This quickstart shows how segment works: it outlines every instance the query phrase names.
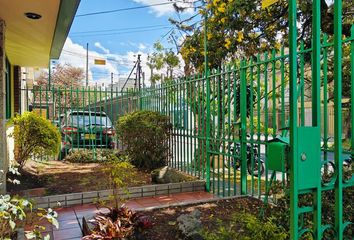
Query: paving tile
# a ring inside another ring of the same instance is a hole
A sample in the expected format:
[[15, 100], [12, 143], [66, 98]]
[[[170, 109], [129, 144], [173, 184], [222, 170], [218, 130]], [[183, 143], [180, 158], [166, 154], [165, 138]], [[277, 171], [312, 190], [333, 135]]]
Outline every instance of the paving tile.
[[72, 207], [76, 212], [79, 211], [83, 211], [88, 210], [97, 209], [96, 205], [92, 204], [86, 204], [82, 205], [77, 205]]
[[82, 217], [90, 217], [96, 215], [96, 214], [98, 211], [98, 209], [96, 208], [93, 208], [89, 209], [85, 209], [84, 211], [84, 209], [76, 211], [75, 209], [75, 214], [78, 220], [79, 219], [81, 222]]
[[174, 197], [170, 196], [166, 196], [162, 197], [158, 197], [155, 199], [163, 205], [168, 204], [179, 203], [180, 201], [180, 200]]
[[140, 208], [142, 208], [142, 205], [137, 203], [136, 201], [130, 201], [132, 202], [128, 202], [124, 205], [130, 209], [134, 210]]
[[179, 196], [174, 196], [174, 198], [178, 199], [180, 201], [187, 201], [196, 200], [196, 198], [192, 195], [177, 195]]
[[[69, 220], [59, 221], [59, 228], [58, 230], [66, 229], [75, 228], [80, 228], [79, 224], [77, 219], [71, 219], [73, 220]], [[52, 230], [57, 231], [57, 229], [55, 228]]]
[[155, 204], [153, 203], [158, 204], [160, 203], [154, 198], [142, 198], [138, 199], [135, 199], [135, 201], [139, 204]]
[[53, 232], [53, 239], [56, 240], [61, 240], [73, 238], [78, 238], [82, 236], [82, 233], [80, 228], [72, 228], [70, 229], [65, 229]]
[[58, 215], [58, 219], [59, 221], [64, 220], [69, 220], [76, 219], [76, 216], [74, 211], [71, 207], [70, 209], [57, 211]]

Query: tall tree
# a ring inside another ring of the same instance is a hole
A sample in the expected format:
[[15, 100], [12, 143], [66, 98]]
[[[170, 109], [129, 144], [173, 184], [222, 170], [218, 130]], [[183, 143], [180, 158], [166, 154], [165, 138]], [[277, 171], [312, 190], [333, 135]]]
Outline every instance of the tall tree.
[[[163, 45], [159, 42], [154, 43], [154, 49], [152, 53], [148, 56], [148, 60], [147, 65], [150, 69], [151, 75], [150, 80], [152, 84], [154, 84], [158, 81], [162, 80], [166, 81], [173, 79], [174, 75], [174, 70], [180, 65], [180, 61], [177, 55], [170, 49], [165, 49]], [[165, 75], [161, 74], [161, 70], [162, 70], [165, 69], [166, 71]], [[164, 75], [163, 80], [162, 78]]]
[[[85, 77], [83, 69], [78, 67], [74, 67], [69, 64], [63, 64], [65, 65], [57, 64], [54, 71], [51, 74], [51, 82], [52, 86], [59, 87], [67, 88], [74, 87], [83, 86], [83, 82], [82, 82]], [[40, 75], [36, 80], [38, 86], [48, 86], [49, 82], [49, 76], [48, 72], [43, 71]]]
[[[203, 20], [207, 14], [206, 25], [208, 29], [207, 37], [208, 41], [210, 68], [215, 68], [224, 62], [239, 55], [244, 56], [252, 56], [258, 53], [267, 51], [270, 49], [278, 49], [282, 46], [288, 46], [288, 0], [280, 0], [269, 8], [261, 9], [262, 0], [208, 0], [206, 4], [200, 12], [200, 16]], [[185, 40], [182, 44], [181, 53], [186, 64], [191, 64], [195, 70], [199, 70], [203, 69], [204, 55], [204, 32], [205, 26], [203, 21], [199, 29], [195, 24], [185, 20], [179, 21], [171, 20], [181, 30], [188, 34]], [[298, 17], [298, 21], [301, 26], [299, 34], [299, 40], [303, 40], [305, 44], [305, 48], [311, 46], [312, 10], [312, 0], [299, 0]], [[333, 35], [334, 27], [333, 1], [329, 0], [321, 0], [321, 23], [322, 31], [330, 36]], [[352, 0], [343, 0], [343, 34], [348, 37], [350, 33], [351, 26], [354, 22], [354, 5]], [[177, 11], [184, 11], [180, 7]]]

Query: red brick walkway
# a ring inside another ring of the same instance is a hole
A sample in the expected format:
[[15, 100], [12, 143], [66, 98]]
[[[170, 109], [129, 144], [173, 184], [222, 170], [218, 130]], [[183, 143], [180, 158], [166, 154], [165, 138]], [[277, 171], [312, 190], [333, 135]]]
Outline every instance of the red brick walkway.
[[[92, 217], [96, 213], [100, 211], [95, 205], [89, 204], [87, 205], [83, 205], [67, 208], [55, 209], [58, 213], [59, 229], [49, 226], [44, 234], [50, 234], [51, 239], [58, 240], [72, 240], [81, 239], [82, 233], [81, 227], [82, 219], [85, 216]], [[166, 195], [129, 200], [125, 205], [130, 208], [134, 210], [140, 210], [147, 209], [153, 207], [160, 207], [173, 204], [179, 204], [192, 203], [196, 201], [207, 200], [215, 198], [215, 196], [209, 193], [203, 192], [191, 192], [189, 193], [179, 193], [168, 195]]]

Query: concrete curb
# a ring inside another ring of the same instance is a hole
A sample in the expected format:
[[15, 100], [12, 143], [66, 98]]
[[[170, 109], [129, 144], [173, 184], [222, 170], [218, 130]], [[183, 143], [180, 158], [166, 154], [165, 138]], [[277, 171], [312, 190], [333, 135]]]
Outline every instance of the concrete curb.
[[231, 197], [227, 197], [219, 198], [221, 197], [216, 197], [212, 199], [202, 200], [189, 201], [187, 202], [170, 204], [162, 205], [154, 207], [140, 208], [135, 209], [135, 211], [139, 212], [140, 211], [151, 211], [166, 208], [175, 207], [179, 207], [191, 205], [199, 204], [216, 202], [224, 200], [230, 200], [240, 198], [245, 198], [250, 196], [229, 196]]
[[[98, 201], [105, 201], [110, 200], [113, 195], [113, 188], [108, 190], [94, 191], [90, 192], [74, 193], [58, 195], [47, 196], [41, 197], [35, 197], [31, 198], [34, 208], [51, 208], [60, 206], [61, 207], [65, 207], [82, 204], [87, 204], [94, 203]], [[190, 192], [205, 191], [205, 181], [198, 180], [200, 181], [186, 182], [165, 184], [149, 185], [128, 188], [127, 191], [118, 191], [119, 198], [130, 199], [166, 195], [177, 193]]]

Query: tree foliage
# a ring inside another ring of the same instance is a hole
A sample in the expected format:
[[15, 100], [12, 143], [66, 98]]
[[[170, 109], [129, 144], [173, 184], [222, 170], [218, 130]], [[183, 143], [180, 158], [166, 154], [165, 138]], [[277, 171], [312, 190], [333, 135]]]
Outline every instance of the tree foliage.
[[[50, 77], [51, 85], [55, 87], [60, 87], [64, 88], [77, 87], [82, 86], [83, 82], [82, 81], [85, 77], [83, 69], [78, 67], [74, 67], [69, 64], [57, 64], [54, 71], [52, 72]], [[49, 82], [49, 74], [46, 72], [42, 72], [38, 78], [36, 80], [38, 86], [48, 86]]]
[[[269, 49], [280, 49], [280, 47], [288, 45], [288, 0], [279, 0], [277, 3], [266, 9], [261, 9], [262, 0], [249, 1], [247, 0], [208, 0], [206, 6], [199, 12], [203, 20], [207, 15], [207, 20], [201, 24], [200, 28], [193, 27], [188, 29], [188, 24], [195, 26], [191, 22], [182, 20], [183, 24], [176, 24], [179, 28], [188, 33], [188, 35], [182, 45], [181, 52], [184, 60], [186, 64], [190, 64], [197, 71], [203, 69], [204, 57], [204, 30], [207, 26], [208, 52], [210, 68], [216, 68], [232, 58], [242, 56], [252, 56], [258, 53], [269, 51]], [[301, 26], [299, 30], [299, 40], [304, 40], [306, 48], [311, 46], [312, 10], [312, 1], [308, 0], [300, 0], [298, 6], [298, 21]], [[321, 0], [321, 16], [322, 20], [321, 25], [323, 32], [333, 36], [334, 29], [333, 12], [333, 1]], [[354, 21], [353, 13], [354, 7], [351, 0], [343, 0], [343, 34], [350, 37], [350, 29], [351, 25]], [[179, 21], [171, 20], [175, 23]]]
[[[159, 81], [161, 80], [166, 81], [173, 79], [174, 75], [174, 70], [180, 65], [180, 61], [177, 55], [170, 49], [165, 50], [163, 46], [160, 42], [156, 42], [154, 45], [154, 51], [148, 56], [148, 60], [147, 65], [150, 69], [150, 73], [151, 75], [150, 80], [152, 84], [154, 84]], [[164, 74], [160, 72], [165, 69], [166, 71], [165, 75]]]

